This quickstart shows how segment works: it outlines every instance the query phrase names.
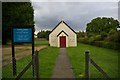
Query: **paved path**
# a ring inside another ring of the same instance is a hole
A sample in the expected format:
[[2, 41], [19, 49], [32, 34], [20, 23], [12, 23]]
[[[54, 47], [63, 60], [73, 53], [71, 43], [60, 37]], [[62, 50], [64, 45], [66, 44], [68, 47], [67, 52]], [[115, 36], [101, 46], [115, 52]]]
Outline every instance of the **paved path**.
[[68, 57], [66, 53], [67, 53], [66, 50], [66, 48], [60, 48], [59, 56], [58, 56], [54, 70], [54, 72], [52, 76], [52, 78], [74, 78], [73, 72], [71, 68], [71, 65], [70, 65]]

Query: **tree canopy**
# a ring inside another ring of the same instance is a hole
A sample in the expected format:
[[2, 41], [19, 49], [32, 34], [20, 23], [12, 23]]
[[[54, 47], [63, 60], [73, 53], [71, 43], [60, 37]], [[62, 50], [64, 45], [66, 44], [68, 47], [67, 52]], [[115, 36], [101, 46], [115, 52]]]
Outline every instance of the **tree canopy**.
[[6, 44], [7, 41], [10, 40], [11, 36], [11, 27], [15, 26], [16, 25], [34, 25], [34, 19], [33, 21], [34, 15], [33, 17], [34, 12], [33, 14], [34, 10], [33, 12], [33, 7], [32, 7], [30, 2], [3, 2], [2, 5], [2, 43], [5, 44]]
[[39, 33], [38, 31], [37, 38], [46, 38], [48, 40], [49, 39], [49, 35], [51, 31], [47, 31], [49, 30], [45, 31], [41, 30]]
[[98, 17], [94, 19], [89, 23], [87, 25], [86, 31], [90, 37], [90, 35], [99, 35], [109, 33], [112, 29], [115, 30], [116, 30], [119, 25], [119, 22], [113, 18], [101, 17], [103, 18], [100, 17]]

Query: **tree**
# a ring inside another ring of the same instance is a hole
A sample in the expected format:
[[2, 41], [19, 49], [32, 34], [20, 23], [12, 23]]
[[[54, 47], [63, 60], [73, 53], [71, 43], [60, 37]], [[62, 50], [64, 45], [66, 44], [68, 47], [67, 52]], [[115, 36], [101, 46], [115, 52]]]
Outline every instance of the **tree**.
[[6, 44], [9, 39], [10, 41], [11, 37], [11, 27], [15, 26], [16, 25], [33, 25], [34, 23], [33, 16], [34, 18], [33, 13], [34, 12], [30, 2], [3, 2], [2, 5], [2, 44]]
[[98, 17], [94, 19], [89, 23], [87, 25], [86, 31], [88, 35], [88, 36], [99, 35], [103, 35], [103, 36], [107, 35], [107, 32], [108, 34], [111, 29], [116, 30], [119, 25], [119, 22], [113, 18], [108, 18], [104, 17], [100, 18], [102, 17]]
[[77, 38], [82, 38], [86, 37], [86, 32], [82, 31], [78, 31], [80, 32], [77, 32]]
[[49, 39], [49, 35], [51, 31], [47, 31], [49, 30], [45, 31], [38, 32], [37, 37], [38, 38], [46, 38], [48, 40]]

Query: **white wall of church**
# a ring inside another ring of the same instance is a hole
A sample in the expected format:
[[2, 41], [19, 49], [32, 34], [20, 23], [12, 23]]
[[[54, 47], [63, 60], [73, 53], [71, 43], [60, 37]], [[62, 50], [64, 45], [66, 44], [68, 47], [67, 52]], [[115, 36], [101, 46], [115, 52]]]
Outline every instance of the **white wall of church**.
[[[74, 47], [74, 46], [77, 46], [77, 37], [76, 34], [67, 26], [64, 23], [62, 23], [57, 26], [57, 28], [54, 29], [54, 31], [52, 33], [50, 33], [50, 35], [49, 35], [49, 44], [50, 44], [50, 46], [54, 46], [54, 47], [60, 47], [60, 41], [59, 41], [60, 36], [66, 36], [66, 47]], [[57, 38], [57, 36], [62, 30], [65, 31], [61, 33]], [[66, 34], [68, 34], [68, 36]], [[64, 33], [64, 32], [66, 32]], [[65, 34], [65, 33], [67, 33]]]

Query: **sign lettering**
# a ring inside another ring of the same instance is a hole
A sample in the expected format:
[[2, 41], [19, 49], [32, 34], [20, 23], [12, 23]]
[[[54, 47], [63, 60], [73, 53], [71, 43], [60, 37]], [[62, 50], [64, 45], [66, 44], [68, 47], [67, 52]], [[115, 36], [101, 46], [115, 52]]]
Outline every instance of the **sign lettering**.
[[16, 42], [32, 42], [32, 28], [14, 28], [13, 31], [13, 41]]

